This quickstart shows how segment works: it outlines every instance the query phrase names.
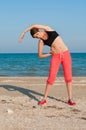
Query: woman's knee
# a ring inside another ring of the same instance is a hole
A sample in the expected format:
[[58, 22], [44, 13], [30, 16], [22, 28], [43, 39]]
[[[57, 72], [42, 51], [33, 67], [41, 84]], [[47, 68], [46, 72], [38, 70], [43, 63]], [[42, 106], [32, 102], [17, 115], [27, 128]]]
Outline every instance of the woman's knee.
[[65, 82], [67, 83], [72, 82], [72, 77], [65, 77]]
[[55, 77], [53, 78], [54, 77], [50, 78], [50, 76], [47, 80], [47, 84], [53, 85], [55, 81], [56, 78]]

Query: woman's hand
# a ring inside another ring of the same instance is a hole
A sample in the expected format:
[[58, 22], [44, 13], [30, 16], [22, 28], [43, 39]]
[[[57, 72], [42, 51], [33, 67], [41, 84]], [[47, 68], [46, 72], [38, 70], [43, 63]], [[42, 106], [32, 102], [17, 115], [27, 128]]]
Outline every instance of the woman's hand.
[[22, 42], [23, 38], [24, 40], [25, 32], [23, 32], [20, 37], [19, 40], [19, 42]]

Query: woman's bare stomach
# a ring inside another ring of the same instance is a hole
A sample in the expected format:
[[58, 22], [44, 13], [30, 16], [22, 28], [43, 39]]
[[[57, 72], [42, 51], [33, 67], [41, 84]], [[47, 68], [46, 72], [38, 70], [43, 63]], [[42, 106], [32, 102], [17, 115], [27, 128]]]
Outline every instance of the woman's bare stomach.
[[54, 53], [61, 53], [67, 50], [68, 50], [67, 46], [66, 46], [60, 36], [56, 38], [53, 43], [51, 47], [51, 52]]

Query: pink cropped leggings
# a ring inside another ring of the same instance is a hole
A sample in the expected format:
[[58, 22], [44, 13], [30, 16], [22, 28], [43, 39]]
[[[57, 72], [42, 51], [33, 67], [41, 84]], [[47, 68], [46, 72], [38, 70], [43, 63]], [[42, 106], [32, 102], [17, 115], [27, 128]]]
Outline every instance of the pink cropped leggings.
[[68, 50], [62, 53], [57, 54], [53, 54], [51, 59], [50, 66], [49, 76], [47, 80], [47, 84], [48, 84], [52, 85], [54, 82], [58, 73], [58, 71], [61, 63], [63, 68], [65, 81], [67, 82], [67, 83], [72, 81], [72, 62], [70, 53]]

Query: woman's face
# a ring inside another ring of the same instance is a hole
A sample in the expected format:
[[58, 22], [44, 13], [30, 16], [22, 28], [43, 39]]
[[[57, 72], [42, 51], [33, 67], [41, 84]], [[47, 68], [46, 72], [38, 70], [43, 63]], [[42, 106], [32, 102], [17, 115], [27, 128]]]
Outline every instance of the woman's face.
[[43, 32], [40, 32], [40, 31], [36, 33], [32, 36], [35, 38], [39, 38], [39, 39], [43, 38]]

